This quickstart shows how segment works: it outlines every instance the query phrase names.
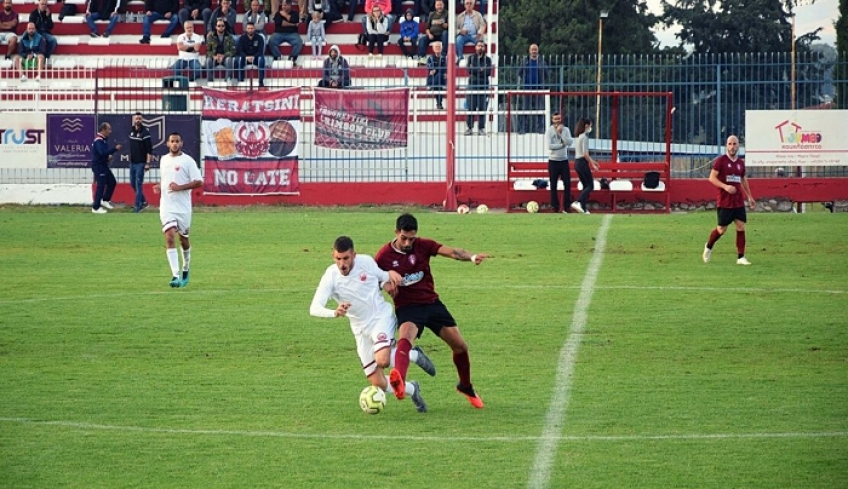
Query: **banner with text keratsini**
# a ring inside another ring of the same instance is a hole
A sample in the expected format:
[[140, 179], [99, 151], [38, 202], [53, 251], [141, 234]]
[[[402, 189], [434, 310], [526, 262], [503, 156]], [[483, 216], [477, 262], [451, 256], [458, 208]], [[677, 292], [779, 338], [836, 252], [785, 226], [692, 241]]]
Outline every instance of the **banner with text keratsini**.
[[214, 194], [264, 195], [273, 194], [299, 194], [298, 165], [301, 127], [299, 105], [300, 88], [271, 91], [229, 91], [204, 88], [201, 135], [205, 151], [204, 192]]
[[409, 89], [373, 90], [344, 90], [315, 88], [314, 92], [315, 100], [315, 143], [319, 146], [335, 149], [370, 150], [402, 148], [407, 146], [408, 132], [408, 111]]

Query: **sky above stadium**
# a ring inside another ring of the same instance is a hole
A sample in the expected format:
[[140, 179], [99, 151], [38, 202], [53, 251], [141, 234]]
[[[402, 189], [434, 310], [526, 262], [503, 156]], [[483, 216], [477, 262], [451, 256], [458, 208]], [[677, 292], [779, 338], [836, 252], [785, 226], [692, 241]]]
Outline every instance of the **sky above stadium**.
[[[820, 27], [824, 30], [819, 34], [821, 41], [835, 47], [836, 35], [833, 23], [838, 18], [838, 0], [817, 0], [811, 5], [802, 5], [796, 8], [796, 32], [798, 36], [811, 32]], [[676, 46], [679, 42], [674, 34], [679, 31], [679, 27], [672, 28], [654, 32], [662, 46]], [[662, 14], [661, 0], [647, 0], [647, 4], [654, 14]]]

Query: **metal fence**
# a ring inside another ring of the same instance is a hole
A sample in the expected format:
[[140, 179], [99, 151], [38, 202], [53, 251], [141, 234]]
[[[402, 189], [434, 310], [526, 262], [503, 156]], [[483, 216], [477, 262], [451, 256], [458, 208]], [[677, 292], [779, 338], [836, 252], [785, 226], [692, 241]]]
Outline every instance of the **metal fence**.
[[[735, 133], [745, 145], [745, 110], [833, 109], [836, 93], [844, 93], [848, 80], [836, 80], [837, 67], [848, 65], [848, 58], [828, 58], [816, 53], [798, 53], [793, 65], [790, 53], [757, 53], [749, 54], [697, 55], [602, 56], [599, 81], [597, 56], [557, 56], [540, 58], [547, 71], [543, 86], [528, 86], [521, 78], [524, 57], [498, 59], [487, 112], [475, 115], [464, 108], [466, 78], [459, 71], [456, 113], [451, 119], [457, 128], [457, 180], [505, 180], [507, 146], [528, 158], [547, 159], [542, 133], [552, 110], [564, 111], [566, 125], [573, 127], [579, 115], [599, 116], [595, 137], [602, 138], [610, 132], [608, 108], [591, 96], [563, 100], [540, 93], [541, 102], [530, 108], [513, 107], [511, 114], [533, 114], [546, 123], [538, 130], [507, 133], [507, 113], [507, 91], [540, 89], [555, 92], [673, 92], [675, 113], [671, 133], [672, 143], [683, 150], [673, 155], [674, 177], [706, 177], [711, 159], [723, 151], [725, 138]], [[352, 75], [354, 89], [412, 88], [410, 98], [409, 148], [377, 152], [328, 151], [312, 144], [312, 89], [321, 77], [320, 69], [268, 69], [265, 83], [271, 87], [303, 87], [301, 106], [304, 121], [301, 181], [435, 181], [445, 179], [446, 131], [449, 117], [436, 107], [435, 92], [426, 89], [426, 69], [387, 62], [388, 67], [353, 66]], [[0, 79], [6, 86], [0, 93], [0, 112], [31, 111], [89, 113], [200, 113], [200, 87], [206, 84], [203, 77], [176, 95], [162, 80], [174, 74], [168, 58], [153, 60], [102, 58], [86, 67], [48, 68], [40, 81], [17, 82], [18, 73], [11, 69], [0, 70]], [[7, 162], [0, 170], [0, 183], [90, 182], [90, 174], [83, 169], [19, 169]], [[665, 126], [639, 107], [649, 101], [632, 100], [628, 120], [619, 122], [627, 126], [627, 139], [658, 142], [664, 138]], [[487, 136], [477, 136], [477, 123], [473, 136], [464, 136], [467, 115], [485, 116]], [[809, 169], [818, 176], [848, 176], [848, 168]], [[253, 71], [238, 89], [256, 89], [256, 75]], [[354, 171], [367, 166], [367, 172]]]

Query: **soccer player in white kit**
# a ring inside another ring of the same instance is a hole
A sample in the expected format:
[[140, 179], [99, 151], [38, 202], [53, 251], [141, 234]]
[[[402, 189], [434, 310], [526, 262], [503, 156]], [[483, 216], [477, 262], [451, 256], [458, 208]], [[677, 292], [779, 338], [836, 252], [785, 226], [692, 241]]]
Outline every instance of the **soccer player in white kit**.
[[[333, 257], [335, 264], [328, 267], [322, 277], [311, 304], [310, 311], [311, 316], [330, 318], [345, 316], [349, 318], [363, 370], [370, 383], [389, 393], [393, 391], [382, 369], [389, 367], [394, 356], [393, 352], [394, 338], [397, 325], [392, 306], [383, 297], [381, 285], [388, 282], [399, 284], [402, 279], [396, 272], [387, 272], [380, 269], [371, 256], [356, 254], [352, 239], [346, 236], [340, 236], [334, 242]], [[418, 365], [432, 377], [436, 374], [435, 366], [419, 347], [410, 350], [410, 360]], [[405, 381], [405, 388], [418, 412], [427, 412], [427, 406], [420, 393], [419, 383], [415, 381]], [[336, 309], [330, 309], [325, 306], [332, 297], [337, 303]]]
[[[154, 193], [161, 194], [160, 203], [160, 219], [166, 245], [166, 252], [172, 275], [170, 286], [174, 288], [185, 287], [189, 282], [189, 269], [191, 249], [189, 237], [192, 215], [192, 206], [191, 191], [202, 186], [202, 177], [195, 161], [192, 157], [182, 152], [183, 141], [179, 133], [174, 132], [169, 135], [167, 142], [169, 153], [160, 158], [160, 183], [153, 186]], [[180, 270], [179, 257], [175, 240], [175, 235], [179, 235], [183, 259], [182, 273]]]

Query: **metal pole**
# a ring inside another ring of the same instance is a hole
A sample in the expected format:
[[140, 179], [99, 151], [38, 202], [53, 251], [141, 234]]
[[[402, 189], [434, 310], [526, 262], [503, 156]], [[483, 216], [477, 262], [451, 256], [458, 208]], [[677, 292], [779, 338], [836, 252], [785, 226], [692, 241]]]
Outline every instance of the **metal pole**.
[[606, 16], [606, 12], [601, 12], [599, 19], [598, 49], [597, 58], [597, 73], [596, 80], [597, 84], [596, 91], [597, 92], [596, 99], [596, 115], [594, 123], [595, 131], [595, 137], [598, 138], [600, 129], [599, 119], [600, 109], [601, 74], [602, 39], [603, 25], [603, 20]]
[[456, 164], [455, 156], [456, 102], [455, 94], [456, 86], [456, 53], [455, 48], [456, 26], [456, 14], [452, 11], [449, 15], [449, 21], [447, 54], [447, 83], [445, 96], [446, 100], [446, 181], [446, 194], [444, 205], [445, 211], [455, 211], [457, 206], [455, 180]]

